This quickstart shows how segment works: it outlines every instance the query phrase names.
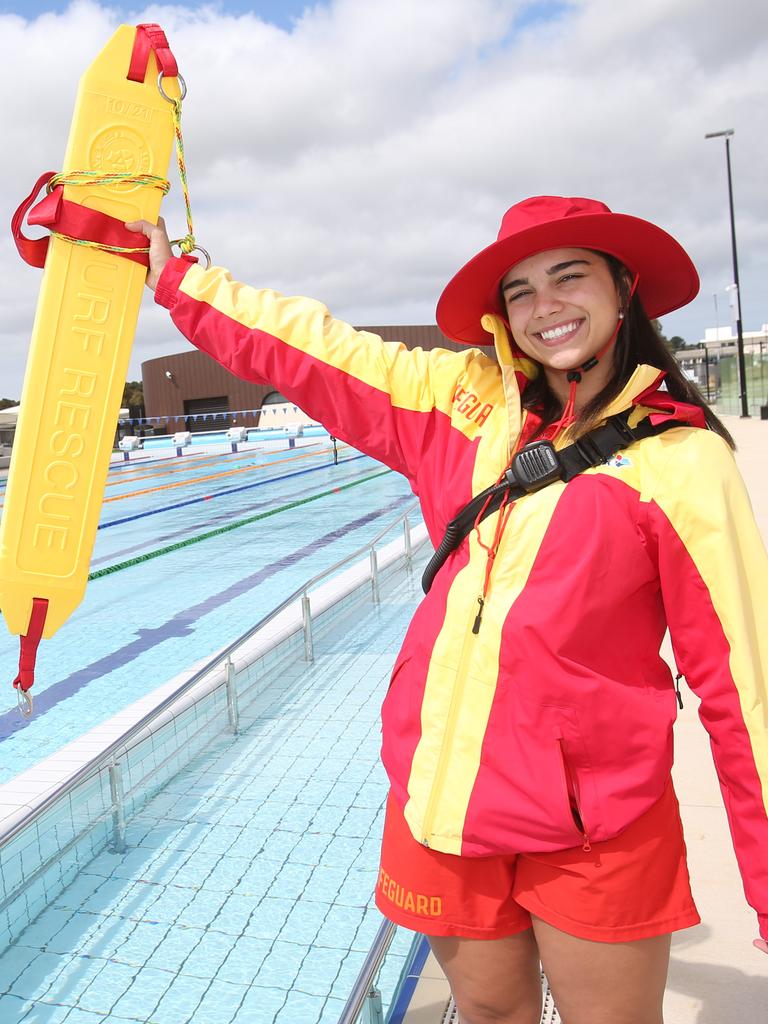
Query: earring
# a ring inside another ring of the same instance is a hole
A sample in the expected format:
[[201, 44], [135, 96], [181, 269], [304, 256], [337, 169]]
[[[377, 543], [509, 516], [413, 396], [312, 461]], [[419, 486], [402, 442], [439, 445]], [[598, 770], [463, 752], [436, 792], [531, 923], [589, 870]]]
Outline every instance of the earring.
[[618, 312], [618, 317], [620, 320], [623, 319], [625, 315], [623, 310], [620, 309]]

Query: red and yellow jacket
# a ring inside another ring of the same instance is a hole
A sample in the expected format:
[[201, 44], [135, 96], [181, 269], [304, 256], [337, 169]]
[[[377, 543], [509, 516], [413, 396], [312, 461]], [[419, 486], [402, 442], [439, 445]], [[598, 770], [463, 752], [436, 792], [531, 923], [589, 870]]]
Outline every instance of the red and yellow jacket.
[[[473, 532], [448, 559], [412, 619], [383, 706], [383, 761], [415, 839], [439, 851], [466, 856], [559, 849], [615, 836], [659, 799], [671, 772], [676, 699], [671, 673], [658, 651], [668, 625], [679, 669], [701, 701], [700, 717], [708, 730], [748, 900], [758, 910], [762, 935], [768, 939], [768, 562], [733, 455], [719, 435], [685, 425], [637, 443], [618, 457], [566, 484], [556, 483], [517, 502], [500, 540], [478, 634], [471, 632], [485, 576], [487, 555]], [[519, 390], [534, 367], [513, 355], [503, 323], [488, 316], [483, 325], [494, 333], [498, 362], [478, 350], [415, 352], [334, 320], [321, 303], [236, 284], [224, 270], [170, 261], [155, 292], [185, 336], [241, 378], [273, 384], [340, 438], [406, 476], [420, 500], [430, 537], [437, 545], [450, 519], [506, 469], [523, 425]], [[632, 423], [661, 408], [684, 420], [667, 394], [656, 391], [662, 375], [654, 367], [640, 366], [605, 415], [634, 408]], [[481, 536], [489, 544], [499, 512], [480, 525]]]

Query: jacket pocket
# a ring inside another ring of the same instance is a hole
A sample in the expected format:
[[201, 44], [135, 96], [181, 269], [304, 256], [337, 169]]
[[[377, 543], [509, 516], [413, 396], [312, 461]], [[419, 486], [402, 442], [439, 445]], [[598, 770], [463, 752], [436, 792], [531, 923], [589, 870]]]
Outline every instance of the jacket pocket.
[[585, 819], [577, 785], [574, 774], [567, 758], [562, 737], [556, 737], [556, 744], [557, 752], [561, 770], [563, 798], [569, 815], [582, 841], [582, 848], [586, 853], [592, 850], [588, 825]]

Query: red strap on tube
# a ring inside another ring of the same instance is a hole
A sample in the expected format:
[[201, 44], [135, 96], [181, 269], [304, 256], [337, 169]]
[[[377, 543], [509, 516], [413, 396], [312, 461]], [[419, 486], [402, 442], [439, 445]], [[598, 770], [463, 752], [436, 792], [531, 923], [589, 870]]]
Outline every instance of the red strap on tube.
[[178, 77], [178, 68], [176, 60], [170, 49], [165, 33], [159, 25], [154, 23], [145, 23], [137, 26], [136, 36], [127, 77], [129, 81], [144, 82], [146, 76], [150, 51], [154, 51], [158, 65], [164, 76], [169, 77]]
[[13, 684], [14, 688], [19, 688], [26, 693], [33, 685], [37, 651], [42, 635], [48, 608], [48, 599], [34, 598], [27, 634], [23, 635], [20, 639], [20, 655], [18, 675]]
[[[90, 241], [103, 246], [116, 246], [122, 248], [139, 248], [147, 241], [143, 235], [126, 229], [123, 222], [98, 211], [63, 199], [63, 186], [58, 186], [31, 209], [33, 203], [41, 188], [50, 180], [54, 172], [46, 172], [37, 181], [33, 191], [16, 210], [11, 223], [13, 238], [23, 260], [34, 267], [44, 267], [50, 238], [30, 239], [24, 235], [22, 230], [25, 214], [29, 224], [43, 226], [74, 238]], [[148, 266], [148, 254], [143, 252], [133, 253], [117, 253], [144, 266]]]
[[37, 239], [30, 239], [23, 235], [22, 228], [25, 216], [42, 188], [56, 173], [52, 171], [43, 173], [36, 182], [31, 193], [25, 198], [12, 217], [11, 226], [13, 238], [22, 259], [30, 265], [40, 268], [44, 267], [49, 241], [48, 237]]

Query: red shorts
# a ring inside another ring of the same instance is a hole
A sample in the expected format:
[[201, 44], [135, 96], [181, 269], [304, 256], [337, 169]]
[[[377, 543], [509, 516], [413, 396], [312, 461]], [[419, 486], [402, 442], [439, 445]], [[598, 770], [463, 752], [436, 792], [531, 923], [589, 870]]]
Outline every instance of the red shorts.
[[700, 919], [691, 894], [682, 829], [676, 797], [671, 782], [660, 801], [615, 839], [594, 843], [587, 853], [581, 847], [548, 853], [527, 853], [476, 858], [460, 857], [427, 849], [415, 840], [391, 794], [387, 805], [379, 877], [375, 892], [377, 906], [386, 917], [400, 925], [428, 935], [489, 939], [508, 937], [531, 927], [531, 914], [569, 934], [593, 941], [620, 942], [656, 936], [698, 924]]

